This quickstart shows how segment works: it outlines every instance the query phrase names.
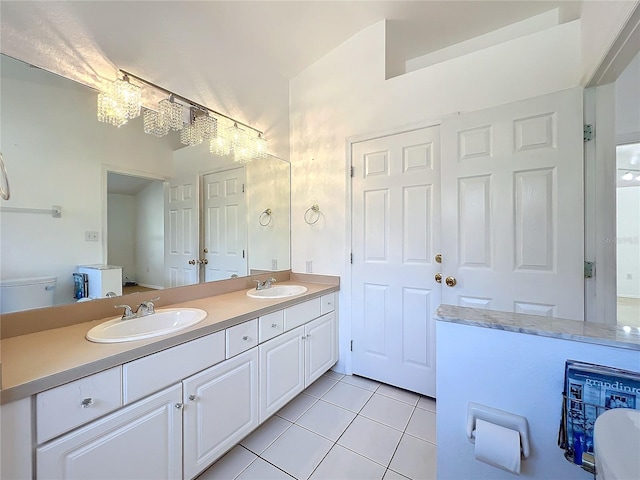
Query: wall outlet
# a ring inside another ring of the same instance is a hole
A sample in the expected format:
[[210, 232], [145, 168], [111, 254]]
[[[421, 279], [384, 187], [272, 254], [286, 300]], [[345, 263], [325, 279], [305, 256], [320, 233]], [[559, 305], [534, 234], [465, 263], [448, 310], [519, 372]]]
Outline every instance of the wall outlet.
[[97, 242], [98, 240], [98, 232], [96, 231], [85, 231], [85, 241], [92, 242]]
[[312, 268], [312, 261], [306, 261], [306, 273], [312, 273], [313, 269]]
[[274, 271], [278, 270], [277, 269], [277, 259], [272, 259], [271, 264], [271, 269]]

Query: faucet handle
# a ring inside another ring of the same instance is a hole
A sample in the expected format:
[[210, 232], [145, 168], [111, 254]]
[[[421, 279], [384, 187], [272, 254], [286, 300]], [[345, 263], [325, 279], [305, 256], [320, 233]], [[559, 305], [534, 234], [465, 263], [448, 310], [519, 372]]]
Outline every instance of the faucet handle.
[[266, 288], [270, 288], [272, 284], [276, 282], [276, 279], [273, 277], [271, 277], [264, 281], [264, 283]]
[[129, 319], [133, 317], [135, 317], [135, 315], [132, 310], [132, 308], [128, 305], [124, 304], [122, 305], [115, 305], [114, 308], [124, 308], [124, 311], [122, 315], [122, 319], [124, 320]]
[[155, 313], [155, 306], [153, 302], [159, 300], [161, 297], [156, 297], [149, 300], [141, 302], [136, 311], [136, 316], [142, 316], [151, 315]]

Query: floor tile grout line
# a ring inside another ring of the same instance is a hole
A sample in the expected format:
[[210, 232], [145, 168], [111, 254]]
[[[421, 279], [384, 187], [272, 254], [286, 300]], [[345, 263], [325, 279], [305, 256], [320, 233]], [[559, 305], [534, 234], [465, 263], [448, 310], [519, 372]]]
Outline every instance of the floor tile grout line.
[[287, 472], [277, 465], [270, 461], [260, 455], [258, 455], [257, 458], [259, 458], [286, 474], [288, 476], [296, 480], [300, 480], [295, 477]]
[[[262, 451], [263, 454], [273, 443], [288, 430], [289, 430], [292, 425], [295, 423], [281, 417], [277, 417], [289, 423], [289, 425], [268, 444]], [[241, 443], [238, 445], [240, 445], [246, 449], [259, 456], [260, 454], [261, 453], [253, 452], [251, 449]], [[260, 428], [256, 429], [252, 433], [245, 437], [245, 439], [247, 438], [259, 429]], [[273, 417], [269, 417], [269, 419], [271, 418]], [[276, 416], [276, 414], [273, 415]]]

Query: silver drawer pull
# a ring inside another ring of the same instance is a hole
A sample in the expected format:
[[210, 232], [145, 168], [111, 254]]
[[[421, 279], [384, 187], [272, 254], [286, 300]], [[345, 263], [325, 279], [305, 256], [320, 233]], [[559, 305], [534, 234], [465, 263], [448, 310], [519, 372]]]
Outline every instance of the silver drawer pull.
[[192, 395], [194, 394], [190, 395], [188, 396], [190, 397], [188, 397], [190, 401], [195, 401], [196, 397], [196, 395]]
[[243, 340], [246, 341], [250, 338], [249, 337], [245, 335], [245, 336], [242, 337]]
[[274, 323], [270, 326], [273, 328], [277, 328], [277, 324], [275, 323]]
[[82, 400], [81, 404], [82, 408], [87, 408], [93, 405], [94, 403], [94, 399], [90, 397]]
[[183, 404], [181, 403], [176, 403], [175, 406], [176, 409], [181, 409], [183, 408]]

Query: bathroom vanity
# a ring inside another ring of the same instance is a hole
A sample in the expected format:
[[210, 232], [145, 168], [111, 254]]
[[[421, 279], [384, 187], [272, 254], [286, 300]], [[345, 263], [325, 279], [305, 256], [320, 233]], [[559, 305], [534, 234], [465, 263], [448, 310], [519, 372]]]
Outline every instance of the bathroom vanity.
[[83, 338], [86, 332], [105, 318], [3, 340], [2, 478], [193, 478], [205, 469], [334, 365], [337, 360], [337, 281], [325, 284], [295, 282], [308, 288], [305, 294], [283, 299], [252, 299], [246, 296], [246, 289], [193, 300], [170, 306], [202, 308], [209, 316], [195, 327], [165, 337], [115, 344], [92, 343]]

